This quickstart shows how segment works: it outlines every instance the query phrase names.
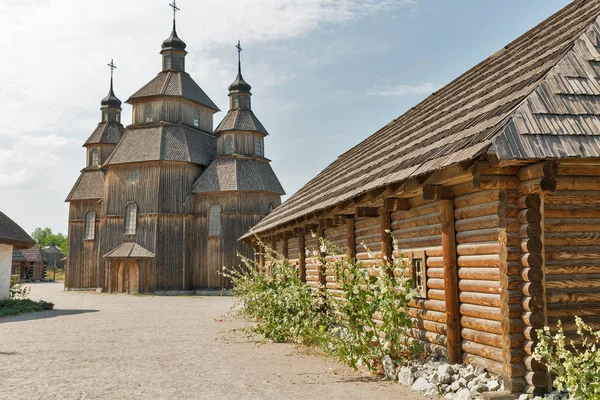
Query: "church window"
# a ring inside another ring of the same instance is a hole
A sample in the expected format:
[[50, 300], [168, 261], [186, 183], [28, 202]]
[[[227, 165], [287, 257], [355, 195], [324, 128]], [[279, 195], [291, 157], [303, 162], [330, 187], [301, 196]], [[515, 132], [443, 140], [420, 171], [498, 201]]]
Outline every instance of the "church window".
[[128, 183], [132, 184], [133, 185], [138, 183], [140, 179], [140, 174], [138, 170], [134, 170], [128, 175], [127, 179]]
[[171, 68], [171, 55], [164, 57], [164, 61], [165, 65], [164, 66], [164, 70], [170, 70]]
[[125, 235], [135, 235], [137, 226], [137, 203], [128, 203], [125, 209], [124, 231]]
[[95, 225], [96, 215], [95, 211], [91, 210], [90, 210], [86, 212], [85, 217], [84, 236], [84, 240], [93, 240], [95, 236]]
[[225, 137], [224, 142], [224, 150], [225, 154], [233, 154], [234, 152], [234, 146], [233, 137], [230, 135], [229, 135]]
[[270, 203], [268, 207], [268, 213], [266, 214], [270, 214], [272, 213], [274, 208], [273, 207], [272, 203]]
[[255, 140], [255, 155], [258, 156], [262, 156], [262, 142], [260, 137], [256, 137]]
[[232, 97], [232, 108], [239, 108], [239, 97], [236, 95]]
[[194, 112], [194, 118], [193, 125], [196, 127], [200, 126], [199, 125], [199, 110], [196, 109]]
[[116, 117], [116, 122], [120, 122], [120, 113], [118, 112], [116, 112], [115, 119]]
[[107, 122], [108, 120], [108, 111], [103, 111], [102, 116], [102, 120], [103, 122]]
[[90, 166], [99, 166], [100, 164], [100, 158], [98, 148], [97, 150], [96, 148], [91, 151], [90, 162]]
[[209, 208], [208, 235], [211, 236], [221, 236], [221, 214], [222, 212], [220, 204], [214, 204]]
[[153, 120], [153, 112], [152, 105], [150, 104], [146, 104], [144, 112], [144, 121], [147, 122], [152, 122]]

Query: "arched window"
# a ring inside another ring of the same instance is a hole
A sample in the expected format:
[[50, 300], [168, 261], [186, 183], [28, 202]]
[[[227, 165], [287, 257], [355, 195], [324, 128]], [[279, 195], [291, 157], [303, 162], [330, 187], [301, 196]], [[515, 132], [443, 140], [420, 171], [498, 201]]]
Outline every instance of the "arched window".
[[262, 156], [262, 142], [260, 137], [256, 137], [255, 140], [255, 155], [258, 156]]
[[194, 112], [194, 118], [193, 125], [196, 127], [200, 126], [199, 125], [199, 110], [196, 109]]
[[230, 135], [229, 135], [225, 137], [224, 142], [224, 150], [225, 154], [233, 154], [234, 152], [234, 146], [233, 137]]
[[218, 204], [214, 204], [209, 208], [208, 235], [211, 236], [221, 236], [221, 206]]
[[130, 203], [125, 207], [124, 226], [124, 235], [135, 235], [137, 226], [137, 203]]
[[95, 237], [95, 225], [96, 215], [95, 211], [91, 210], [90, 210], [86, 212], [85, 217], [84, 236], [84, 240], [93, 240]]
[[90, 166], [99, 166], [100, 164], [100, 159], [99, 152], [97, 148], [95, 148], [91, 151], [90, 162]]
[[147, 104], [145, 105], [144, 114], [144, 121], [147, 122], [152, 122], [153, 120], [153, 111], [152, 106], [151, 104]]
[[268, 209], [268, 214], [272, 213], [274, 208], [273, 207], [272, 203], [270, 203]]

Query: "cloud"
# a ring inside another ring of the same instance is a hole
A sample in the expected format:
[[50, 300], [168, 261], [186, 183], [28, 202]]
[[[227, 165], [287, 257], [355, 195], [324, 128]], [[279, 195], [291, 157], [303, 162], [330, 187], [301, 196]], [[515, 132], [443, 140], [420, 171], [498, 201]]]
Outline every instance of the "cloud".
[[394, 86], [384, 87], [379, 87], [368, 89], [366, 92], [367, 95], [387, 96], [406, 96], [413, 95], [432, 94], [439, 87], [430, 82], [425, 82], [420, 84], [414, 85], [405, 85], [403, 84]]

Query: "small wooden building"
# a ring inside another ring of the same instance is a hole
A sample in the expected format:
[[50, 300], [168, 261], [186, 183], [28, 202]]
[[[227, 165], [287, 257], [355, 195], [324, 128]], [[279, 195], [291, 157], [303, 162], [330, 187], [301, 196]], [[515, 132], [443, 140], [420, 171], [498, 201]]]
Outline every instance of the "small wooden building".
[[0, 211], [0, 301], [9, 297], [10, 289], [11, 271], [13, 248], [20, 249], [24, 249], [33, 246], [35, 243], [31, 237], [19, 226], [7, 216]]
[[322, 276], [317, 266], [307, 260], [303, 249], [316, 248], [318, 241], [309, 234], [313, 230], [360, 260], [368, 259], [362, 243], [380, 256], [391, 256], [393, 249], [387, 230], [396, 238], [420, 289], [420, 298], [411, 303], [410, 312], [415, 326], [407, 333], [424, 344], [427, 350], [446, 356], [451, 361], [478, 364], [505, 377], [506, 387], [514, 392], [544, 393], [549, 380], [543, 366], [531, 357], [537, 341], [536, 329], [562, 321], [569, 336], [574, 334], [573, 316], [580, 315], [597, 330], [600, 324], [600, 0], [577, 0], [346, 152], [242, 238], [251, 245], [255, 234], [299, 265], [308, 285], [336, 289], [334, 277]]
[[42, 253], [41, 246], [36, 244], [32, 247], [28, 249], [19, 250], [25, 259], [24, 265], [26, 269], [26, 273], [22, 276], [21, 280], [24, 281], [34, 282], [44, 280], [45, 278], [46, 267], [44, 262]]
[[64, 261], [61, 260], [65, 257], [59, 248], [52, 244], [42, 248], [42, 254], [44, 265], [47, 270], [54, 270], [55, 268], [62, 269], [64, 268]]
[[[243, 79], [240, 62], [236, 79], [229, 87], [230, 109], [217, 129], [213, 131], [213, 116], [220, 110], [185, 70], [186, 45], [177, 35], [174, 22], [172, 34], [162, 43], [162, 71], [127, 100], [133, 107], [133, 122], [126, 129], [121, 123], [121, 101], [114, 95], [112, 79], [108, 96], [101, 101], [101, 121], [85, 144], [89, 160], [67, 199], [70, 203], [69, 224], [69, 252], [64, 286], [71, 290], [100, 288], [105, 291], [126, 292], [137, 286], [122, 277], [130, 268], [139, 272], [140, 292], [192, 292], [197, 289], [229, 287], [229, 281], [221, 275], [223, 266], [235, 266], [241, 264], [237, 253], [252, 257], [252, 250], [237, 240], [249, 229], [280, 204], [283, 190], [265, 155], [265, 138], [268, 134], [251, 108], [251, 86]], [[142, 252], [134, 251], [125, 258], [119, 255], [133, 244]]]

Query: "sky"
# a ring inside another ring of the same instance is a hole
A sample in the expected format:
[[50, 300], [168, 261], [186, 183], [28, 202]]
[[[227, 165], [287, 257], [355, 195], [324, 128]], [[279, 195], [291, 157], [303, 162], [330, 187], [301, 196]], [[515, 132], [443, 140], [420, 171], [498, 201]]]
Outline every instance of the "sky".
[[[186, 70], [223, 111], [215, 115], [215, 128], [228, 109], [227, 86], [236, 78], [237, 40], [241, 40], [244, 78], [253, 86], [253, 110], [270, 134], [265, 140], [265, 152], [289, 197], [339, 156], [429, 95], [568, 4], [570, 0], [178, 0], [177, 33], [188, 45]], [[29, 232], [40, 226], [67, 233], [68, 205], [64, 201], [85, 164], [85, 150], [81, 147], [100, 121], [100, 101], [108, 91], [110, 71], [107, 65], [112, 58], [117, 66], [115, 73], [115, 94], [123, 101], [157, 75], [161, 68], [160, 43], [170, 35], [173, 15], [168, 0], [0, 0], [0, 151], [0, 209]], [[131, 106], [124, 104], [122, 120], [126, 126], [131, 120]]]

